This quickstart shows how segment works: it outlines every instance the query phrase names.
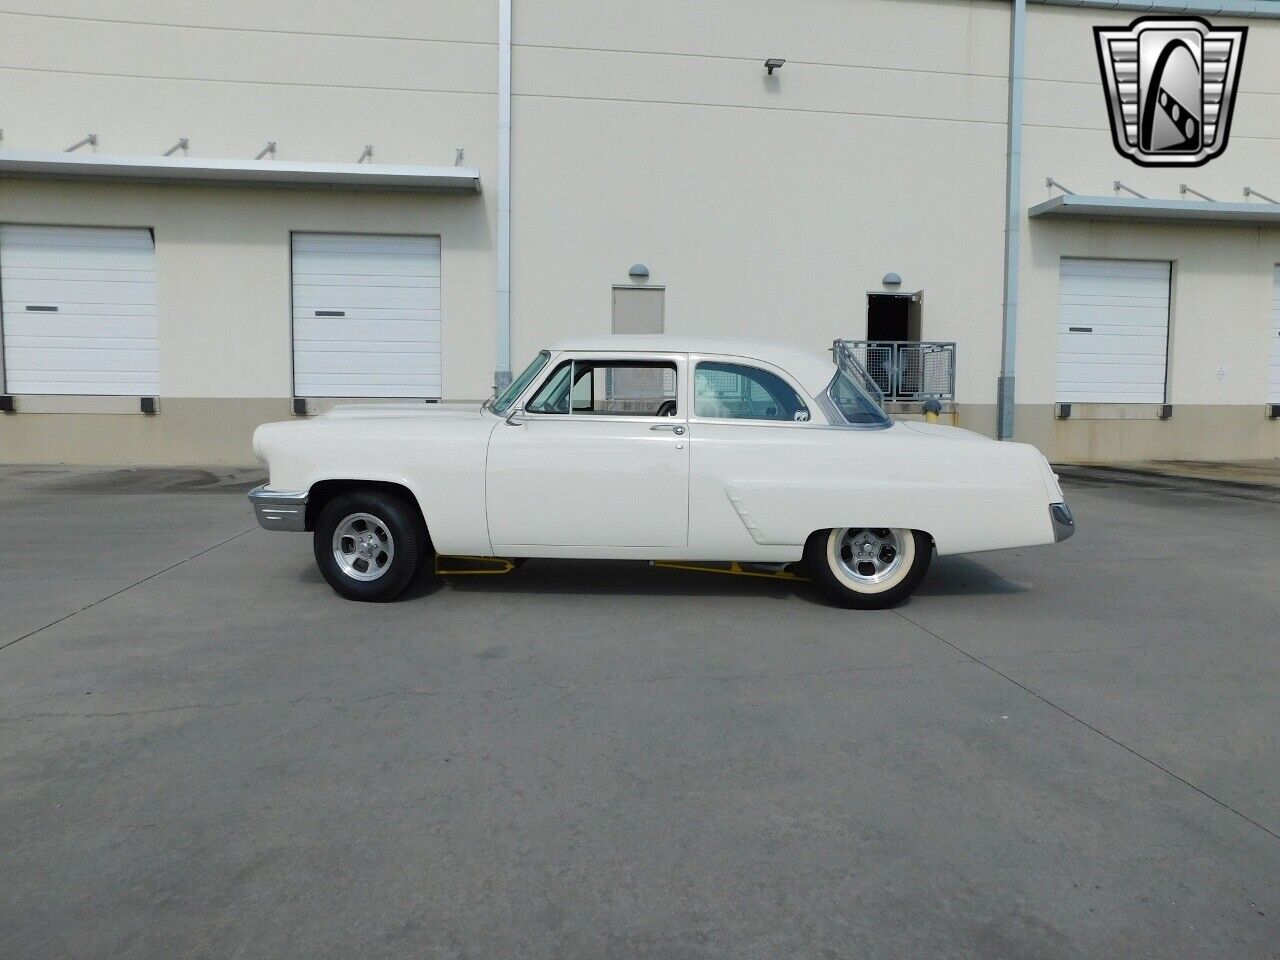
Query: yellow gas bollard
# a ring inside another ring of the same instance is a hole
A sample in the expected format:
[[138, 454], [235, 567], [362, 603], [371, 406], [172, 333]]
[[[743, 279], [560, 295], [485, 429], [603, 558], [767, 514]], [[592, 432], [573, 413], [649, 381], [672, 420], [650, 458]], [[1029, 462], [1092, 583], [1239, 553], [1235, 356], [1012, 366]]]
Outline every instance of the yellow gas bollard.
[[939, 415], [942, 409], [940, 401], [935, 398], [929, 398], [924, 402], [923, 407], [926, 422], [936, 424], [939, 422]]

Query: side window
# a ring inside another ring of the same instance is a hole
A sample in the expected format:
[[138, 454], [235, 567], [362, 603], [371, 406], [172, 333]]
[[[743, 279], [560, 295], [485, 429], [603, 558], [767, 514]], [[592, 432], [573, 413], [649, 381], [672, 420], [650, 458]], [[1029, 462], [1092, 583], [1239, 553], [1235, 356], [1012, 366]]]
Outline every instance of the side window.
[[526, 405], [526, 411], [534, 414], [649, 416], [676, 416], [676, 366], [668, 362], [647, 361], [575, 360], [561, 364]]
[[710, 418], [782, 421], [807, 421], [810, 417], [808, 408], [793, 388], [778, 376], [762, 369], [740, 364], [716, 362], [701, 362], [697, 365], [694, 380], [695, 393], [694, 410], [696, 416]]
[[572, 363], [566, 362], [558, 367], [526, 405], [526, 412], [542, 414], [564, 414], [568, 412], [569, 385], [572, 371]]

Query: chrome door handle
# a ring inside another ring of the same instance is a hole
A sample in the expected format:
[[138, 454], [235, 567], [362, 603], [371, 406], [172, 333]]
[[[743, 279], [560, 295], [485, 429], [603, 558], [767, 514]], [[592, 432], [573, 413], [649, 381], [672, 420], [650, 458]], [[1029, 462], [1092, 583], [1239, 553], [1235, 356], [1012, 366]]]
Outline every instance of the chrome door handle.
[[672, 431], [675, 435], [680, 436], [686, 432], [686, 428], [682, 425], [655, 424], [650, 427], [650, 431], [663, 431], [668, 430]]

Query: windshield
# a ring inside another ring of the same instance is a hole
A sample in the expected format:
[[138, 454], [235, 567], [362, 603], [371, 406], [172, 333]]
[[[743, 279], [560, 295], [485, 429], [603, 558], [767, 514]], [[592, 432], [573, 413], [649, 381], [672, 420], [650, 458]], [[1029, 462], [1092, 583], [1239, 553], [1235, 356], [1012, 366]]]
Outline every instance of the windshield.
[[842, 370], [839, 370], [827, 389], [827, 393], [833, 404], [847, 423], [855, 425], [888, 425], [889, 419], [876, 402]]
[[550, 360], [550, 353], [542, 350], [524, 370], [505, 390], [492, 401], [491, 409], [498, 414], [506, 414], [509, 408], [531, 382], [540, 372]]

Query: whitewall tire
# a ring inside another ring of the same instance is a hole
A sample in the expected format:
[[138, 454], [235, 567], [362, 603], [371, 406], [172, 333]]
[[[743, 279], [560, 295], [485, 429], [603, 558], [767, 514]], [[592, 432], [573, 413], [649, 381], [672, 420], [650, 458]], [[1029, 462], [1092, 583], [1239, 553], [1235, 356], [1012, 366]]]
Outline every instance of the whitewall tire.
[[810, 537], [805, 550], [805, 564], [812, 579], [838, 604], [851, 608], [876, 609], [894, 606], [914, 591], [928, 569], [932, 555], [932, 541], [925, 533], [902, 528], [836, 528], [816, 532]]

